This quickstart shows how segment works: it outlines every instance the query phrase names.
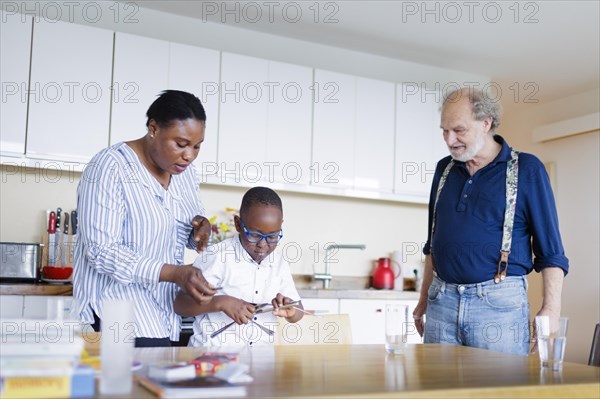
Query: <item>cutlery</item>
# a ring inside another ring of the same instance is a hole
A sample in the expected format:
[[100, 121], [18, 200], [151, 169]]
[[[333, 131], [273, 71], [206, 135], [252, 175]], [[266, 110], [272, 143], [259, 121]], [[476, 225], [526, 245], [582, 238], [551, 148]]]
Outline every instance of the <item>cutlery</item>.
[[291, 306], [291, 308], [301, 312], [302, 313], [309, 315], [315, 315], [316, 312], [313, 310], [305, 310], [295, 306]]
[[55, 266], [56, 259], [55, 256], [56, 246], [55, 248], [56, 220], [56, 213], [53, 211], [51, 211], [48, 221], [48, 266]]
[[61, 255], [60, 257], [61, 249], [62, 238], [61, 231], [61, 218], [62, 208], [58, 207], [56, 214], [56, 226], [55, 231], [56, 235], [55, 240], [55, 257], [54, 266], [61, 266]]
[[[213, 332], [210, 337], [213, 338], [215, 337], [236, 323], [234, 322], [230, 322], [230, 323], [219, 329]], [[274, 331], [270, 330], [267, 328], [261, 325], [253, 320], [250, 320], [250, 322], [257, 326], [263, 331], [269, 335], [272, 336], [274, 333]]]
[[64, 216], [64, 229], [62, 241], [63, 241], [62, 246], [62, 265], [63, 267], [68, 266], [68, 261], [69, 255], [68, 257], [69, 245], [69, 214], [67, 211]]
[[[255, 306], [255, 310], [253, 314], [254, 315], [268, 312], [273, 310], [273, 306], [269, 303], [255, 304], [254, 303], [251, 305]], [[213, 338], [221, 333], [227, 329], [235, 323], [234, 321], [213, 332], [210, 337]], [[258, 326], [263, 331], [269, 335], [273, 335], [275, 332], [263, 326], [251, 319], [250, 322]], [[281, 306], [280, 308], [293, 307], [294, 305], [298, 305], [301, 301], [296, 301]]]
[[259, 327], [262, 331], [266, 333], [270, 336], [272, 336], [274, 333], [275, 332], [261, 325], [253, 320], [250, 320], [250, 322]]
[[70, 217], [71, 227], [71, 232], [72, 236], [71, 237], [70, 260], [70, 264], [73, 265], [74, 263], [74, 255], [77, 245], [77, 237], [78, 221], [78, 217], [77, 212], [78, 211], [74, 210], [71, 213], [71, 219]]

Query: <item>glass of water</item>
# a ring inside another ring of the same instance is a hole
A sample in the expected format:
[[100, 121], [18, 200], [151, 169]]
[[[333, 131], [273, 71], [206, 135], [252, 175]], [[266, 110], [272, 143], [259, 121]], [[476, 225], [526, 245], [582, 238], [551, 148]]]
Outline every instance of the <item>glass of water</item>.
[[399, 304], [398, 304], [386, 304], [385, 321], [385, 329], [386, 337], [385, 346], [387, 353], [394, 354], [401, 354], [405, 351], [407, 340], [408, 306]]
[[135, 325], [134, 302], [126, 300], [108, 300], [103, 302], [103, 309], [101, 323], [102, 330], [100, 347], [102, 376], [100, 382], [100, 393], [106, 395], [128, 395], [132, 389], [132, 374], [131, 370], [133, 358], [135, 335]]
[[550, 320], [548, 316], [536, 316], [535, 320], [538, 349], [542, 368], [550, 368], [554, 371], [561, 371], [564, 358], [567, 336], [568, 318], [564, 317], [559, 318], [557, 326], [550, 324]]

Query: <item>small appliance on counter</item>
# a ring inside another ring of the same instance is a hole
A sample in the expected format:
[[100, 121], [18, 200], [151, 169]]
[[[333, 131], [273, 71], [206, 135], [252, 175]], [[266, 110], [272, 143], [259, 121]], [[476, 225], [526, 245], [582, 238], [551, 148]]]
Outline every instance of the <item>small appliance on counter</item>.
[[394, 289], [394, 284], [397, 276], [395, 275], [401, 272], [395, 273], [391, 266], [392, 260], [389, 258], [379, 258], [377, 261], [377, 266], [374, 271], [372, 281], [373, 288], [380, 289]]
[[39, 279], [39, 274], [41, 259], [41, 244], [37, 243], [18, 243], [4, 242], [0, 244], [0, 282], [37, 282]]

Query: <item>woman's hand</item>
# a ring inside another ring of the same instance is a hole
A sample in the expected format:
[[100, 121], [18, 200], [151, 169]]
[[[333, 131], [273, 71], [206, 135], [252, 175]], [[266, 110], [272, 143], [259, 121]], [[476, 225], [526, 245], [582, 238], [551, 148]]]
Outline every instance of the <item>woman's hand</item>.
[[255, 307], [251, 304], [240, 299], [231, 296], [221, 295], [217, 297], [219, 302], [218, 306], [220, 309], [222, 311], [234, 321], [238, 324], [247, 324], [254, 316]]
[[208, 219], [200, 215], [196, 215], [192, 221], [194, 240], [197, 245], [196, 253], [200, 253], [205, 250], [208, 244], [210, 238], [211, 230], [211, 225]]
[[161, 270], [160, 277], [160, 281], [168, 281], [176, 284], [187, 294], [200, 304], [206, 304], [211, 301], [216, 292], [205, 279], [200, 269], [196, 268], [191, 265], [186, 265], [180, 266], [165, 264]]

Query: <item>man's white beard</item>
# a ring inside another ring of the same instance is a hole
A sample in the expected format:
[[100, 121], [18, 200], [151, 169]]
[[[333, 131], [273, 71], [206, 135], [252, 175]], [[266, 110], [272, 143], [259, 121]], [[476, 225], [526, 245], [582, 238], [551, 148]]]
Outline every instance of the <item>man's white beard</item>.
[[459, 156], [455, 156], [451, 150], [451, 155], [454, 160], [462, 162], [466, 162], [474, 158], [483, 148], [485, 144], [485, 136], [484, 138], [485, 133], [479, 133], [477, 137], [476, 141], [471, 148], [466, 149], [466, 150], [463, 154]]

